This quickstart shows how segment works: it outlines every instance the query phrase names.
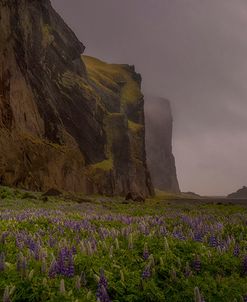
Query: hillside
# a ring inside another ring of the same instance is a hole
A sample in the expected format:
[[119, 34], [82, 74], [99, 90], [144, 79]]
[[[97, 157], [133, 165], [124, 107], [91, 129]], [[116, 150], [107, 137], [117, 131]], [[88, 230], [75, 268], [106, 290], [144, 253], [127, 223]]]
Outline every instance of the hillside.
[[243, 187], [235, 192], [228, 195], [227, 198], [243, 199], [247, 199], [247, 187], [245, 186], [243, 186]]

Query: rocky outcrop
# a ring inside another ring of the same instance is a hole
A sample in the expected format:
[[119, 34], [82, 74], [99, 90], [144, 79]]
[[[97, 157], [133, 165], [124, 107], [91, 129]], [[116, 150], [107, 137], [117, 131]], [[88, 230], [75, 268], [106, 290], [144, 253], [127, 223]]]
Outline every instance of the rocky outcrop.
[[172, 151], [172, 126], [173, 122], [170, 104], [168, 100], [160, 98], [149, 97], [147, 102], [145, 102], [146, 130], [146, 137], [147, 159], [154, 187], [160, 190], [170, 192], [179, 193], [180, 191], [176, 171], [175, 160]]
[[27, 189], [47, 191], [50, 187], [61, 190], [114, 195], [118, 194], [123, 195], [131, 191], [147, 196], [154, 194], [146, 163], [144, 115], [143, 108], [144, 101], [141, 92], [141, 78], [130, 65], [110, 65], [93, 58], [82, 56], [85, 48], [61, 18], [52, 8], [49, 0], [0, 0], [0, 183], [22, 187]]
[[243, 187], [235, 192], [228, 195], [227, 198], [234, 199], [247, 199], [247, 187], [245, 186], [243, 186]]

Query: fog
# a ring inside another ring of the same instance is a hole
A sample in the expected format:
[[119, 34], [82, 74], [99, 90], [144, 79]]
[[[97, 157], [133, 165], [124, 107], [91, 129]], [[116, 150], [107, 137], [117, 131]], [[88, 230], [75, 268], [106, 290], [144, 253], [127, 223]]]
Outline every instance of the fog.
[[173, 110], [174, 122], [173, 151], [176, 159], [177, 171], [181, 189], [208, 195], [220, 195], [227, 194], [247, 184], [247, 74], [247, 2], [242, 0], [101, 0], [52, 0], [53, 5], [86, 46], [86, 54], [98, 57], [110, 62], [134, 64], [143, 77], [143, 92], [149, 94], [170, 99]]

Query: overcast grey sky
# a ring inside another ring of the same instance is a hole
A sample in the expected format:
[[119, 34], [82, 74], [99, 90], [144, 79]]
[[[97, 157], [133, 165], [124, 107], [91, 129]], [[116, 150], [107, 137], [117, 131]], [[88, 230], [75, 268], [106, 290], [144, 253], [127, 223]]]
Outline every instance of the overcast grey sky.
[[174, 135], [173, 144], [180, 186], [183, 191], [193, 191], [203, 194], [218, 195], [227, 194], [247, 184], [247, 23], [247, 0], [69, 0], [52, 0], [53, 5], [86, 46], [86, 54], [94, 56], [112, 62], [134, 64], [143, 77], [143, 91], [153, 95], [168, 98], [172, 104], [174, 119]]

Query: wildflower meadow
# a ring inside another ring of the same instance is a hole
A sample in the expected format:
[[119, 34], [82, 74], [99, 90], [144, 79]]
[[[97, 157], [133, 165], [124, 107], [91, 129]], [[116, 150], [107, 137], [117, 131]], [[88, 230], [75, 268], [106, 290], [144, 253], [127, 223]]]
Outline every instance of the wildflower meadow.
[[0, 294], [3, 302], [18, 301], [96, 301], [102, 302], [115, 301], [189, 301], [194, 302], [227, 301], [231, 302], [247, 301], [247, 207], [243, 204], [236, 204], [183, 200], [171, 201], [158, 198], [141, 203], [127, 202], [122, 198], [93, 197], [89, 199], [74, 200], [69, 198], [57, 197], [42, 198], [40, 194], [2, 188], [0, 190]]

